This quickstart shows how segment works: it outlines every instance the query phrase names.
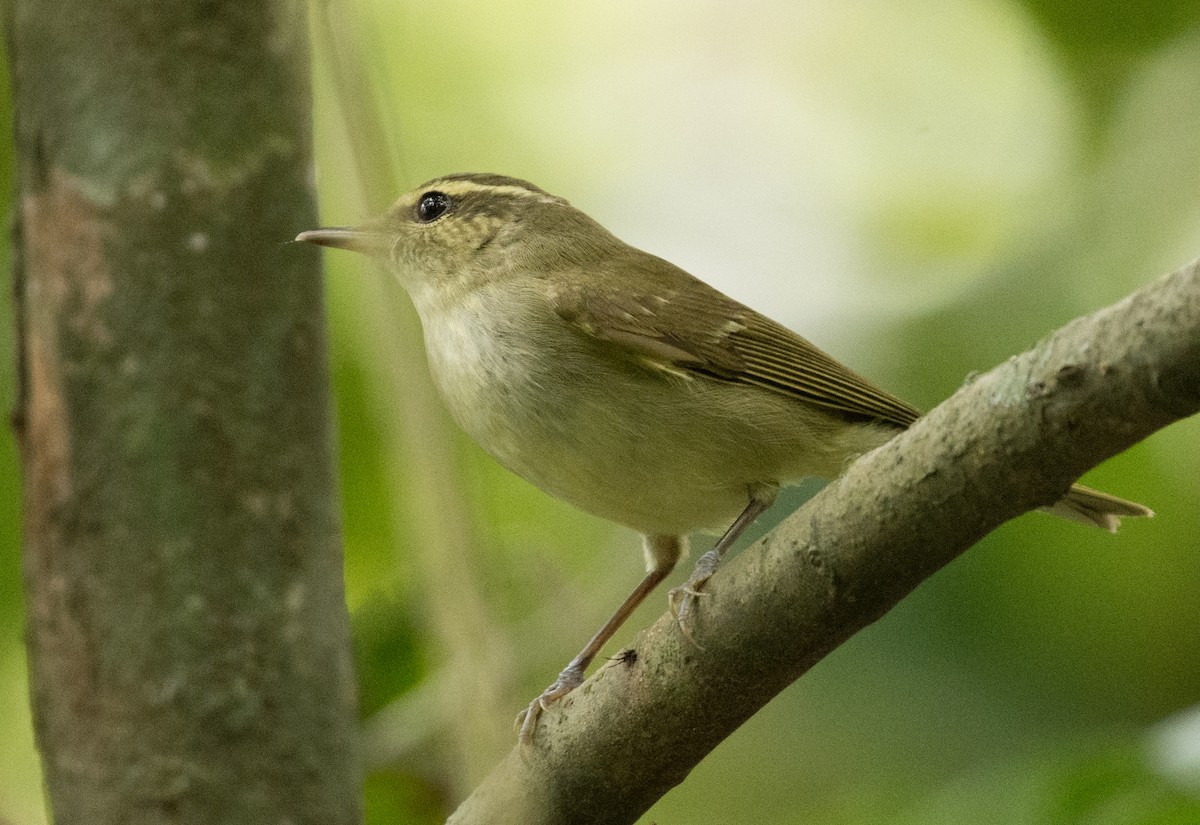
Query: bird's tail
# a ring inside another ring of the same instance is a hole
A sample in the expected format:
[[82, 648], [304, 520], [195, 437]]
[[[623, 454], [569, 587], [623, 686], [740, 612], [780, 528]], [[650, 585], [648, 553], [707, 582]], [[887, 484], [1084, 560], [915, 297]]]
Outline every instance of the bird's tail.
[[1076, 483], [1062, 499], [1052, 506], [1043, 508], [1046, 512], [1077, 522], [1096, 526], [1111, 532], [1116, 532], [1122, 517], [1153, 517], [1153, 511], [1143, 505], [1114, 496]]

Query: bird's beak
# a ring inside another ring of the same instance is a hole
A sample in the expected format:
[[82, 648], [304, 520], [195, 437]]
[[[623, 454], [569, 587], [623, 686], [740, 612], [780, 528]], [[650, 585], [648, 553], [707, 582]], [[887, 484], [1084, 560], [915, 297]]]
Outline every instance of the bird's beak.
[[387, 234], [370, 228], [340, 227], [331, 227], [305, 231], [296, 236], [295, 241], [304, 242], [327, 247], [349, 250], [386, 259], [390, 251], [391, 239]]

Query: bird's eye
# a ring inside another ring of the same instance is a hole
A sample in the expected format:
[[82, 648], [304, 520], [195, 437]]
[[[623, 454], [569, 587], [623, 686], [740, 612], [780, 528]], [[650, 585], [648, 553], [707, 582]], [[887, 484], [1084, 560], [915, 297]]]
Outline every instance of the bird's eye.
[[422, 195], [418, 202], [416, 210], [418, 219], [422, 222], [432, 222], [446, 212], [452, 205], [451, 199], [444, 193], [437, 191], [430, 191]]

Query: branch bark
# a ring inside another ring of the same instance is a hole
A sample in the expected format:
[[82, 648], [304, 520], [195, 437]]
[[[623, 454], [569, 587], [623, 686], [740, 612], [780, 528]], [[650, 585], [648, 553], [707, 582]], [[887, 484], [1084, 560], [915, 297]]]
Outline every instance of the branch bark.
[[696, 646], [685, 641], [667, 614], [636, 640], [636, 656], [618, 657], [544, 716], [533, 746], [513, 750], [448, 820], [459, 825], [474, 823], [630, 823], [686, 775], [714, 747], [780, 691], [853, 634], [881, 616], [919, 584], [1005, 520], [1055, 501], [1080, 474], [1166, 425], [1200, 410], [1200, 261], [1144, 287], [1116, 305], [1070, 323], [1033, 348], [970, 383], [889, 444], [861, 458], [770, 535], [741, 554], [710, 581], [694, 627]]
[[29, 652], [35, 728], [56, 823], [357, 823], [360, 788], [320, 271], [317, 253], [280, 243], [315, 223], [311, 178], [309, 70], [304, 5], [286, 0], [143, 2], [139, 0], [17, 0], [8, 6], [19, 156], [16, 301], [20, 334], [20, 395], [14, 421], [22, 451]]

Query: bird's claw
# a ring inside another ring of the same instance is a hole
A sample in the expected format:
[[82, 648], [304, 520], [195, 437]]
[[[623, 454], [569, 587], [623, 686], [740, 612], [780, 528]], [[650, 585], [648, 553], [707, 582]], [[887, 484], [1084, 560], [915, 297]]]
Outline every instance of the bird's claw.
[[702, 647], [693, 637], [691, 629], [691, 618], [699, 598], [710, 595], [698, 589], [704, 582], [693, 583], [690, 579], [688, 583], [672, 589], [668, 592], [668, 604], [680, 631], [690, 643], [698, 647]]
[[694, 645], [701, 647], [694, 639], [691, 629], [692, 616], [700, 597], [709, 595], [701, 589], [715, 571], [720, 560], [720, 554], [714, 551], [708, 551], [698, 559], [696, 566], [688, 580], [683, 584], [670, 590], [668, 594], [668, 601], [670, 609], [682, 634]]
[[528, 707], [517, 715], [513, 726], [519, 730], [518, 739], [521, 745], [531, 745], [541, 714], [546, 710], [581, 684], [583, 680], [583, 670], [573, 663], [560, 673], [557, 679], [530, 703]]

